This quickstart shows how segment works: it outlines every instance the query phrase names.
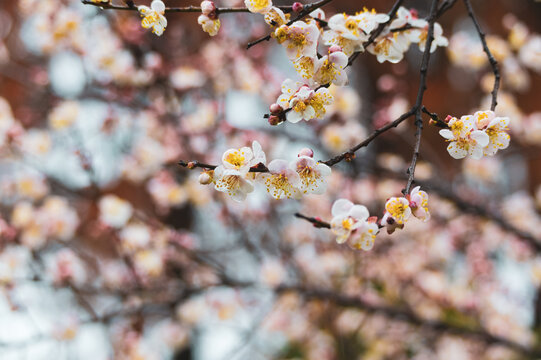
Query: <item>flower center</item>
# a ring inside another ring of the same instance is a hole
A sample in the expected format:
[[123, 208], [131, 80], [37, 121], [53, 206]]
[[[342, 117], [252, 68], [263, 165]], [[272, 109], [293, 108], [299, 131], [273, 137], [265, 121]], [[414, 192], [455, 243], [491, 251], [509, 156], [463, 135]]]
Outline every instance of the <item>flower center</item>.
[[237, 168], [239, 168], [244, 165], [245, 161], [245, 157], [237, 151], [227, 154], [226, 161], [231, 164]]

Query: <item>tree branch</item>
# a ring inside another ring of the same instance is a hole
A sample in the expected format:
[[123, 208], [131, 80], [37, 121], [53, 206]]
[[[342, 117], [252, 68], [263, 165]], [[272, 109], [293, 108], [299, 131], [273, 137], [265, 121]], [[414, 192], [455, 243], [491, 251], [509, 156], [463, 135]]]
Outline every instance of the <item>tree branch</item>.
[[500, 82], [500, 76], [499, 67], [497, 61], [492, 54], [488, 46], [485, 38], [485, 34], [481, 28], [479, 23], [474, 13], [470, 0], [463, 0], [468, 12], [469, 16], [474, 24], [477, 32], [482, 43], [483, 49], [488, 59], [493, 71], [494, 75], [494, 82], [493, 89], [491, 93], [492, 98], [491, 103], [491, 110], [494, 111], [497, 104], [497, 96], [499, 88]]

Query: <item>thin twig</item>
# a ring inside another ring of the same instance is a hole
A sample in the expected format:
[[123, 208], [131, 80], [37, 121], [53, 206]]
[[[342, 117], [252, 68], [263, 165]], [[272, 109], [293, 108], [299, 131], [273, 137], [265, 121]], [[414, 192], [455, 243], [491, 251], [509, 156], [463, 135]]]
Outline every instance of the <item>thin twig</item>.
[[[138, 10], [137, 6], [122, 6], [105, 3], [95, 3], [88, 0], [81, 0], [83, 4], [88, 5], [99, 7], [103, 9], [113, 10], [130, 11], [136, 11]], [[167, 7], [164, 12], [170, 13], [174, 12], [197, 13], [202, 13], [201, 7], [193, 6], [189, 6], [185, 7]], [[217, 15], [225, 13], [246, 13], [251, 12], [245, 7], [222, 7], [215, 10]], [[292, 12], [292, 6], [276, 6], [285, 12]]]
[[305, 215], [298, 213], [294, 213], [295, 217], [300, 218], [306, 220], [310, 222], [317, 228], [331, 228], [330, 224], [321, 220], [321, 219], [313, 217], [309, 217]]
[[494, 75], [494, 82], [493, 89], [491, 93], [492, 97], [491, 104], [491, 110], [494, 111], [497, 104], [497, 96], [499, 88], [500, 82], [500, 73], [498, 63], [492, 54], [488, 46], [485, 38], [485, 34], [481, 28], [479, 23], [474, 13], [470, 0], [463, 0], [468, 12], [469, 16], [472, 20], [475, 26], [477, 32], [482, 43], [483, 49], [488, 59], [493, 71]]

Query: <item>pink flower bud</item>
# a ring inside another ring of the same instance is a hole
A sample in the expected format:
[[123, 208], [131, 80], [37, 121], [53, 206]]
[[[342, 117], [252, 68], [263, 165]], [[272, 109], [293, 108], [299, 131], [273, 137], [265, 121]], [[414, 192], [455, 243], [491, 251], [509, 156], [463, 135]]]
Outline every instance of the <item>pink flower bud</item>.
[[204, 172], [200, 174], [199, 179], [198, 179], [200, 184], [205, 185], [207, 185], [211, 183], [212, 182], [212, 178], [209, 174], [208, 172]]
[[295, 12], [299, 12], [303, 10], [304, 9], [304, 5], [299, 2], [294, 2], [292, 6], [292, 10]]
[[190, 169], [194, 169], [196, 167], [196, 163], [192, 161], [190, 161], [189, 163], [188, 161], [187, 168]]
[[298, 154], [298, 157], [303, 156], [311, 157], [312, 158], [314, 154], [313, 150], [308, 148], [304, 148], [300, 150]]
[[282, 112], [283, 111], [282, 107], [278, 104], [276, 103], [274, 103], [270, 105], [269, 109], [271, 114], [276, 115]]
[[444, 121], [447, 123], [453, 118], [451, 115], [447, 115], [447, 116]]
[[201, 3], [202, 14], [207, 15], [207, 16], [214, 11], [215, 11], [216, 8], [214, 3], [215, 2], [206, 0]]
[[269, 124], [273, 126], [277, 125], [282, 122], [281, 121], [279, 117], [275, 115], [271, 115], [268, 119]]
[[336, 45], [332, 45], [329, 49], [329, 54], [336, 52], [341, 52], [342, 50], [342, 48], [340, 46]]

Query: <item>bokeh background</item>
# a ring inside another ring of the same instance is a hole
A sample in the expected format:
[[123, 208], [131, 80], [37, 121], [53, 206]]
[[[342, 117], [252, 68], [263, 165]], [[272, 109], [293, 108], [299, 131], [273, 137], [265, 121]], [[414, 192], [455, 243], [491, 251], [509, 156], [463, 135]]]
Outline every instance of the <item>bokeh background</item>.
[[[0, 323], [0, 359], [475, 359], [536, 359], [541, 321], [541, 259], [537, 243], [541, 243], [541, 103], [541, 3], [527, 0], [472, 1], [503, 74], [497, 114], [511, 117], [511, 146], [493, 158], [452, 160], [437, 129], [426, 120], [416, 180], [429, 193], [432, 218], [427, 224], [416, 220], [391, 236], [380, 232], [372, 252], [358, 252], [336, 243], [331, 233], [293, 216], [297, 212], [331, 221], [331, 203], [341, 197], [367, 206], [374, 215], [381, 217], [386, 198], [400, 194], [413, 150], [415, 126], [409, 121], [381, 136], [351, 162], [334, 166], [327, 193], [296, 200], [272, 200], [261, 187], [240, 204], [198, 182], [199, 171], [178, 167], [179, 159], [218, 163], [225, 150], [259, 141], [269, 158], [294, 159], [301, 148], [310, 146], [318, 159], [326, 159], [361, 141], [373, 131], [407, 111], [416, 99], [422, 53], [414, 45], [399, 64], [379, 63], [370, 53], [362, 53], [348, 70], [350, 86], [331, 89], [336, 100], [324, 119], [271, 127], [263, 117], [279, 94], [283, 79], [297, 76], [283, 49], [271, 40], [246, 50], [246, 43], [269, 32], [261, 16], [254, 14], [223, 14], [219, 35], [211, 38], [201, 30], [195, 13], [167, 13], [168, 27], [160, 38], [141, 28], [138, 12], [104, 10], [72, 0], [5, 0], [0, 2]], [[462, 1], [438, 19], [450, 44], [433, 53], [423, 105], [440, 116], [469, 114], [489, 107], [493, 76]], [[394, 1], [333, 1], [324, 8], [326, 14], [359, 12], [363, 6], [386, 14]], [[406, 0], [403, 5], [425, 16], [430, 2]], [[199, 5], [185, 0], [165, 0], [168, 7]], [[216, 1], [217, 6], [242, 6], [242, 1]]]

